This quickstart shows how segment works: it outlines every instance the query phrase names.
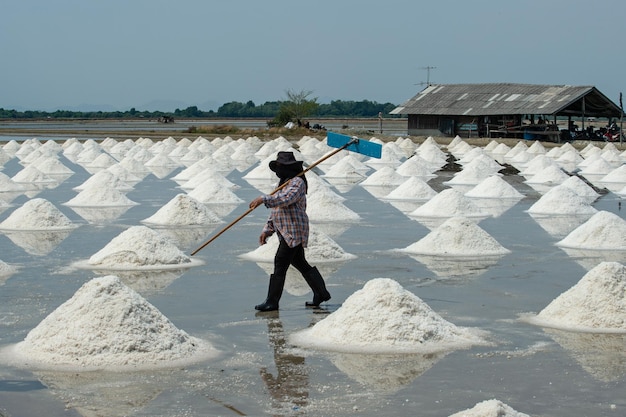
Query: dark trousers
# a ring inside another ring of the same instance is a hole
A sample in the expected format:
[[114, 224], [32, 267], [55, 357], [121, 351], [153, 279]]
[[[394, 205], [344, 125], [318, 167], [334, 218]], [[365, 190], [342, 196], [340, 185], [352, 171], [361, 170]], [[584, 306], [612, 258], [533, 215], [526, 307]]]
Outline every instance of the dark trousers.
[[304, 274], [311, 270], [311, 266], [307, 261], [305, 257], [305, 251], [302, 245], [300, 244], [293, 248], [289, 247], [287, 243], [283, 239], [279, 239], [279, 246], [275, 255], [274, 262], [274, 275], [278, 277], [285, 277], [288, 269], [291, 264], [301, 273]]

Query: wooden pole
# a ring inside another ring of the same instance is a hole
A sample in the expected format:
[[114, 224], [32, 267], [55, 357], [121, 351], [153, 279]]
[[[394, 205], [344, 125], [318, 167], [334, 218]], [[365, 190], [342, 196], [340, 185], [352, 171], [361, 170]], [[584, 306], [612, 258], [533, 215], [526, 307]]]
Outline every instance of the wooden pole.
[[[215, 240], [221, 235], [254, 210], [257, 207], [251, 207], [245, 212], [230, 223], [218, 232], [211, 238], [191, 253], [191, 257], [197, 253]], [[342, 150], [353, 144], [358, 142], [357, 138], [352, 139], [352, 140], [323, 157], [298, 174], [298, 176], [304, 174], [321, 163], [333, 156]], [[273, 190], [270, 194], [271, 196], [286, 186], [288, 183], [287, 181], [280, 186]]]

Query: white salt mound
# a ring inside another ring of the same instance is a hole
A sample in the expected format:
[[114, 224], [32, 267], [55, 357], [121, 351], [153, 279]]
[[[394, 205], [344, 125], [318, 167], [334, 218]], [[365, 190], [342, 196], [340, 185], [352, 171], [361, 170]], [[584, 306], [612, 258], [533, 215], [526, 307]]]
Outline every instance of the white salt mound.
[[501, 401], [494, 399], [490, 399], [476, 404], [473, 408], [464, 410], [449, 416], [450, 417], [531, 417], [528, 415], [517, 411]]
[[486, 256], [500, 256], [511, 252], [499, 244], [495, 239], [473, 222], [465, 218], [459, 217], [452, 217], [417, 242], [399, 251], [413, 254], [443, 256], [463, 257]]
[[0, 229], [9, 230], [65, 230], [74, 228], [75, 226], [70, 219], [61, 212], [51, 203], [47, 200], [40, 198], [36, 198], [28, 201], [12, 212], [10, 216], [0, 223]]
[[182, 193], [177, 195], [167, 203], [153, 215], [143, 220], [142, 223], [146, 223], [158, 225], [168, 225], [191, 226], [213, 224], [222, 222], [218, 215], [212, 211], [205, 205], [194, 198]]
[[573, 189], [559, 185], [549, 190], [537, 201], [528, 209], [528, 213], [535, 214], [583, 215], [589, 215], [597, 213], [597, 210], [588, 203], [586, 199], [578, 195]]
[[602, 262], [591, 270], [575, 285], [557, 297], [531, 321], [541, 325], [580, 331], [626, 332], [626, 266], [616, 262]]
[[511, 185], [498, 175], [493, 175], [486, 178], [465, 194], [466, 197], [477, 198], [498, 198], [513, 199], [522, 198], [523, 194], [518, 191]]
[[185, 332], [177, 328], [161, 313], [140, 295], [122, 283], [118, 277], [109, 275], [92, 279], [83, 285], [74, 295], [45, 318], [38, 326], [31, 330], [23, 341], [13, 347], [18, 361], [37, 367], [66, 367], [70, 369], [132, 367], [169, 367], [206, 358], [215, 353], [210, 343], [190, 336]]
[[575, 229], [563, 239], [555, 244], [558, 246], [563, 247], [594, 250], [613, 250], [617, 251], [626, 250], [626, 221], [615, 214], [605, 211], [599, 211], [584, 223]]
[[310, 220], [316, 222], [354, 222], [360, 220], [361, 218], [358, 214], [343, 204], [342, 200], [337, 198], [335, 194], [329, 193], [316, 193], [307, 197], [307, 214]]
[[361, 185], [376, 186], [396, 186], [404, 182], [406, 178], [396, 172], [395, 169], [389, 166], [385, 166], [367, 177], [364, 181], [361, 182]]
[[295, 344], [333, 351], [370, 353], [433, 352], [465, 348], [477, 344], [485, 344], [484, 340], [474, 331], [458, 327], [442, 318], [417, 296], [406, 290], [395, 280], [388, 278], [377, 278], [369, 281], [359, 290], [346, 299], [340, 308], [313, 326], [292, 335], [290, 341]]
[[105, 247], [89, 258], [88, 265], [104, 269], [134, 269], [144, 267], [160, 268], [171, 267], [189, 267], [191, 263], [191, 258], [178, 249], [170, 240], [163, 235], [145, 226], [133, 226], [123, 232], [113, 239]]
[[135, 202], [127, 197], [122, 191], [107, 185], [99, 185], [94, 184], [82, 190], [75, 197], [62, 204], [72, 207], [117, 207], [138, 205], [139, 203]]
[[480, 211], [482, 210], [468, 198], [464, 196], [461, 192], [454, 189], [445, 189], [417, 209], [410, 213], [410, 216], [421, 217], [426, 217], [441, 218], [458, 216], [469, 217], [488, 217], [490, 214]]
[[438, 193], [423, 180], [415, 176], [411, 176], [383, 198], [387, 200], [410, 200], [414, 201], [429, 200], [438, 194]]

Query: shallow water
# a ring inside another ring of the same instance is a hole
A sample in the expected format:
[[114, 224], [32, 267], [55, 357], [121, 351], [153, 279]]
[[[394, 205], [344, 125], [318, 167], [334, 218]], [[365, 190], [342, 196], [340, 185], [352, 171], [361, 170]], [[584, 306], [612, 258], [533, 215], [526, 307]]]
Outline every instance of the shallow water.
[[[301, 284], [288, 284], [278, 313], [255, 314], [254, 305], [265, 298], [268, 277], [264, 266], [238, 257], [256, 248], [258, 234], [268, 212], [263, 208], [257, 209], [195, 256], [205, 263], [187, 270], [127, 274], [120, 276], [181, 329], [212, 342], [221, 352], [219, 358], [183, 368], [136, 372], [59, 372], [26, 370], [0, 364], [0, 414], [20, 416], [144, 416], [275, 415], [446, 416], [494, 397], [531, 416], [612, 416], [625, 414], [626, 350], [623, 336], [578, 334], [538, 328], [517, 320], [521, 313], [541, 311], [553, 299], [578, 282], [587, 271], [603, 259], [580, 254], [576, 259], [553, 244], [563, 236], [552, 234], [525, 211], [541, 196], [515, 176], [507, 178], [525, 197], [496, 218], [486, 218], [478, 224], [512, 253], [501, 258], [452, 262], [435, 258], [417, 258], [389, 251], [415, 243], [430, 231], [429, 226], [412, 219], [359, 185], [338, 187], [348, 207], [363, 217], [359, 224], [337, 225], [334, 241], [357, 258], [337, 265], [322, 265], [332, 299], [323, 311], [303, 308], [311, 293], [299, 297]], [[121, 213], [95, 213], [92, 224], [63, 204], [77, 194], [72, 189], [91, 175], [81, 168], [62, 158], [76, 173], [57, 186], [36, 195], [47, 199], [80, 226], [67, 235], [0, 235], [1, 260], [21, 268], [0, 285], [0, 346], [17, 343], [97, 272], [70, 267], [74, 263], [88, 258], [121, 232], [153, 214], [182, 190], [170, 179], [178, 170], [162, 179], [150, 174], [127, 195], [140, 204]], [[313, 351], [288, 345], [289, 335], [322, 319], [369, 280], [378, 277], [393, 278], [453, 324], [488, 330], [495, 345], [430, 355], [353, 355]], [[212, 230], [176, 230], [184, 251], [189, 253], [212, 235]], [[247, 172], [233, 171], [227, 178], [241, 187], [235, 193], [247, 202], [260, 193], [241, 177]], [[609, 192], [594, 203], [595, 208], [623, 215], [617, 196]], [[579, 221], [558, 219], [558, 234], [580, 225]], [[450, 177], [448, 172], [429, 182], [438, 192]], [[21, 167], [14, 159], [5, 165], [3, 172], [11, 177]], [[223, 219], [229, 222], [247, 209], [244, 202]], [[626, 254], [617, 253], [612, 260], [626, 262]], [[0, 214], [0, 221], [9, 215], [13, 207]], [[28, 199], [23, 196], [14, 201], [15, 207]]]

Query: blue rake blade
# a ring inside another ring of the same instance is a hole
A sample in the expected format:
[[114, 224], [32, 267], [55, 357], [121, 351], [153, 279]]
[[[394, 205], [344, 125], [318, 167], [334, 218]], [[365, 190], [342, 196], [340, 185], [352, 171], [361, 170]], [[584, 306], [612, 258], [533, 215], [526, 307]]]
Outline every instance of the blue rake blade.
[[[328, 131], [327, 136], [327, 144], [332, 147], [340, 148], [348, 144], [350, 144], [344, 149], [375, 158], [381, 158], [382, 150], [382, 145], [362, 139], [357, 138]], [[349, 142], [354, 141], [354, 144]]]

